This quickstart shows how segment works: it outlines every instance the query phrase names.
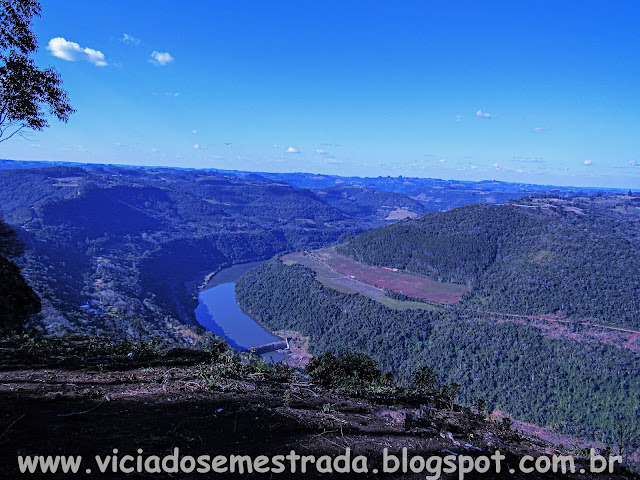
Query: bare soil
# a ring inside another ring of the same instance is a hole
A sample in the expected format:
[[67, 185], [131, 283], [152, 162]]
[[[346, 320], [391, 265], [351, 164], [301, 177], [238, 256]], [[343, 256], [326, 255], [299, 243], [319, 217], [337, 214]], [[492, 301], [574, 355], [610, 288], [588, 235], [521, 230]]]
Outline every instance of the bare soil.
[[[300, 382], [281, 383], [265, 380], [259, 375], [249, 375], [242, 378], [221, 378], [206, 386], [196, 372], [204, 358], [202, 353], [184, 350], [170, 352], [161, 359], [147, 361], [111, 355], [82, 358], [82, 350], [52, 357], [36, 351], [26, 352], [6, 342], [0, 342], [0, 478], [67, 478], [63, 475], [20, 475], [17, 471], [17, 455], [82, 455], [86, 459], [110, 454], [117, 448], [120, 455], [136, 455], [139, 448], [147, 455], [167, 455], [177, 446], [184, 456], [244, 454], [252, 456], [286, 454], [293, 449], [302, 454], [339, 456], [348, 446], [355, 455], [368, 455], [370, 469], [379, 466], [384, 447], [397, 454], [406, 446], [411, 455], [444, 456], [451, 452], [473, 456], [489, 455], [498, 448], [507, 456], [506, 464], [514, 468], [522, 455], [562, 453], [554, 446], [535, 437], [508, 430], [484, 417], [468, 412], [439, 409], [420, 415], [418, 405], [399, 403], [384, 397], [359, 398]], [[196, 478], [200, 475], [95, 473], [77, 474], [78, 478]], [[422, 478], [426, 475], [385, 475], [371, 473], [367, 475], [336, 475], [340, 478]], [[281, 474], [274, 478], [316, 478], [321, 475], [310, 472], [306, 474]], [[506, 474], [506, 478], [557, 478], [553, 474], [535, 476]], [[623, 472], [596, 478], [638, 478]], [[270, 475], [245, 475], [226, 478], [270, 478]], [[464, 478], [505, 478], [501, 475], [487, 474]], [[597, 477], [576, 474], [562, 477], [584, 479]]]

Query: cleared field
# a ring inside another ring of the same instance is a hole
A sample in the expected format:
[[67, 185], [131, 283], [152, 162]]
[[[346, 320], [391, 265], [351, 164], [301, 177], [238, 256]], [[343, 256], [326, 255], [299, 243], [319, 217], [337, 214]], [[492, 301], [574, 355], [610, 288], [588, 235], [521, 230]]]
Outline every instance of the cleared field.
[[458, 302], [463, 294], [469, 290], [465, 285], [437, 282], [429, 278], [384, 267], [368, 266], [339, 254], [332, 247], [310, 253], [319, 255], [328, 266], [339, 273], [356, 279], [367, 284], [413, 297], [432, 302], [443, 304], [453, 304]]
[[420, 302], [400, 301], [389, 298], [383, 292], [387, 290], [439, 304], [456, 304], [468, 289], [465, 285], [437, 282], [428, 278], [383, 267], [368, 266], [337, 253], [334, 247], [323, 249], [307, 252], [298, 252], [283, 256], [282, 260], [285, 264], [300, 263], [316, 271], [318, 280], [325, 285], [345, 293], [360, 293], [383, 303], [392, 302], [395, 307], [414, 308], [418, 306], [425, 308], [425, 304]]
[[300, 264], [313, 270], [316, 274], [316, 279], [326, 287], [348, 294], [360, 294], [372, 299], [390, 308], [401, 310], [414, 309], [431, 310], [439, 307], [425, 303], [413, 301], [403, 301], [394, 299], [387, 297], [382, 289], [362, 282], [350, 277], [337, 272], [327, 265], [318, 260], [317, 256], [301, 253], [303, 252], [297, 252], [281, 256], [281, 261], [287, 265]]

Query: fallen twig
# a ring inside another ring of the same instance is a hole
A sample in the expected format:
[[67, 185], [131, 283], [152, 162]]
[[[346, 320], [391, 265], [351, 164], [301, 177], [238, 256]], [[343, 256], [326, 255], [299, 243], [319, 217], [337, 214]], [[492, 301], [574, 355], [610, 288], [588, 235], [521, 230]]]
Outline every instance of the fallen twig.
[[0, 440], [17, 422], [23, 418], [24, 418], [25, 415], [23, 414], [9, 425], [0, 436]]
[[87, 410], [79, 412], [74, 412], [67, 414], [58, 414], [59, 417], [67, 417], [76, 415], [80, 415], [88, 413], [98, 408], [106, 401], [108, 401], [108, 397], [104, 397], [97, 405]]

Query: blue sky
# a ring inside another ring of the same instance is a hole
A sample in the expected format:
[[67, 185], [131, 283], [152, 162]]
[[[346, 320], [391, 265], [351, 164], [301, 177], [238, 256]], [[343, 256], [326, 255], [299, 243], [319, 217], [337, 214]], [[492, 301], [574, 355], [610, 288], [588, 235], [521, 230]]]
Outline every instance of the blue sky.
[[36, 63], [58, 69], [76, 112], [68, 124], [56, 124], [28, 139], [0, 143], [1, 158], [200, 167], [262, 171], [299, 171], [363, 176], [396, 175], [476, 180], [485, 179], [551, 184], [640, 188], [640, 42], [638, 24], [640, 5], [635, 2], [541, 1], [532, 2], [440, 1], [374, 2], [316, 1], [92, 1], [44, 0], [42, 17], [33, 25], [40, 41]]

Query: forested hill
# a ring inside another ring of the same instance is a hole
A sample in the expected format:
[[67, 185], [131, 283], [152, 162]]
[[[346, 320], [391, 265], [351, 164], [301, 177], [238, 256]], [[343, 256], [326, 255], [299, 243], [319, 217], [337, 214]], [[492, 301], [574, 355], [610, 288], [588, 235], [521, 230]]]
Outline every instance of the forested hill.
[[367, 264], [399, 268], [446, 281], [466, 284], [472, 289], [463, 297], [461, 305], [485, 310], [527, 314], [558, 314], [575, 318], [588, 318], [619, 326], [640, 328], [640, 197], [618, 196], [577, 197], [571, 200], [545, 197], [533, 197], [505, 206], [470, 205], [441, 213], [430, 213], [418, 219], [403, 221], [393, 225], [360, 234], [339, 247], [339, 251]]
[[420, 216], [429, 211], [427, 207], [417, 200], [402, 194], [375, 190], [354, 186], [336, 187], [314, 190], [315, 195], [328, 204], [349, 215], [361, 219], [384, 224], [384, 221], [391, 221], [406, 218], [414, 218]]
[[140, 169], [109, 167], [86, 168], [59, 166], [39, 169], [4, 170], [0, 172], [0, 204], [5, 220], [16, 229], [26, 246], [24, 254], [16, 259], [27, 281], [42, 299], [42, 313], [33, 321], [51, 333], [83, 333], [116, 336], [147, 336], [159, 334], [170, 339], [192, 339], [187, 325], [194, 322], [197, 288], [206, 274], [232, 264], [266, 259], [283, 250], [321, 246], [336, 240], [345, 231], [366, 229], [366, 225], [322, 201], [311, 192], [259, 177], [246, 178], [212, 172], [171, 169]]
[[368, 354], [399, 379], [409, 383], [411, 373], [420, 365], [430, 365], [444, 382], [460, 384], [462, 401], [471, 406], [478, 398], [485, 399], [491, 410], [498, 409], [523, 420], [581, 436], [594, 437], [606, 442], [615, 441], [617, 429], [624, 425], [635, 450], [640, 446], [640, 411], [637, 407], [640, 393], [640, 359], [636, 353], [586, 337], [575, 340], [566, 332], [549, 336], [530, 322], [506, 321], [452, 307], [437, 309], [397, 309], [358, 294], [344, 293], [323, 285], [312, 270], [297, 264], [287, 265], [279, 259], [274, 259], [246, 273], [236, 284], [236, 296], [241, 307], [268, 328], [276, 330], [295, 330], [310, 338], [311, 353], [318, 355], [326, 351], [347, 349]]

